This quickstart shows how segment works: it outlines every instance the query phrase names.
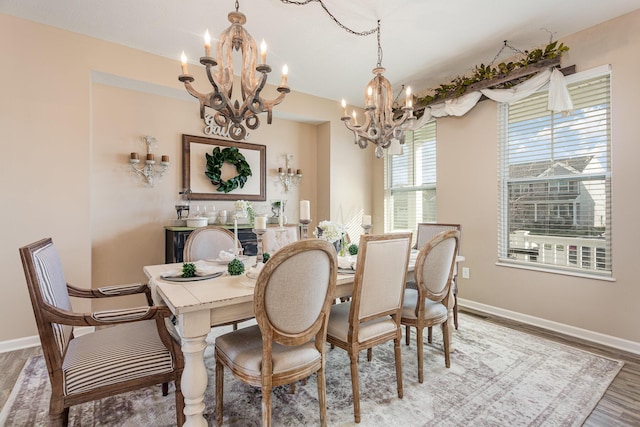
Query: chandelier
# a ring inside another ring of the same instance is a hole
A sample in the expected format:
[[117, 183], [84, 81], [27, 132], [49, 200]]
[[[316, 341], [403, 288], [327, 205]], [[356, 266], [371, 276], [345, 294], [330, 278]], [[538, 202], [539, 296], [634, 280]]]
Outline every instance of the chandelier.
[[[254, 130], [260, 126], [259, 114], [267, 111], [267, 123], [272, 124], [272, 108], [281, 102], [290, 90], [287, 84], [287, 65], [283, 66], [281, 83], [277, 88], [279, 96], [271, 100], [264, 99], [261, 94], [272, 68], [266, 64], [266, 43], [262, 40], [259, 61], [257, 47], [253, 37], [242, 27], [246, 22], [245, 14], [239, 12], [239, 2], [235, 1], [235, 12], [230, 12], [227, 16], [232, 25], [220, 34], [216, 51], [217, 59], [211, 56], [211, 40], [208, 30], [205, 34], [205, 55], [200, 58], [200, 63], [206, 67], [207, 76], [212, 87], [212, 91], [205, 94], [196, 91], [191, 84], [195, 79], [188, 71], [186, 54], [182, 53], [182, 73], [178, 79], [183, 82], [188, 93], [200, 101], [200, 117], [205, 120], [205, 106], [215, 110], [213, 118], [216, 124], [222, 128], [228, 128], [230, 137], [235, 140], [241, 140], [246, 137], [247, 129]], [[239, 50], [242, 56], [241, 85], [241, 98], [232, 99], [234, 74], [232, 53]]]
[[375, 144], [375, 154], [377, 158], [381, 158], [385, 155], [383, 149], [389, 148], [393, 140], [397, 140], [400, 144], [404, 144], [404, 131], [416, 118], [413, 114], [413, 105], [410, 87], [407, 87], [405, 105], [401, 108], [402, 114], [395, 114], [393, 106], [394, 100], [392, 85], [383, 75], [385, 69], [381, 66], [382, 60], [382, 50], [380, 40], [380, 22], [378, 19], [377, 28], [377, 35], [378, 57], [377, 65], [373, 70], [374, 78], [368, 83], [365, 96], [364, 124], [358, 125], [356, 112], [351, 116], [347, 115], [346, 100], [342, 99], [343, 115], [342, 120], [348, 129], [354, 132], [356, 144], [363, 149], [367, 148], [369, 143]]

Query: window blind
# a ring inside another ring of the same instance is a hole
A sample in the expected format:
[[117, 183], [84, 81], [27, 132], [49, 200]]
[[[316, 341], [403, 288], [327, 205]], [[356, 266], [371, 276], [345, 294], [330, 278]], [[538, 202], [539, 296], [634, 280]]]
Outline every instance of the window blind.
[[435, 222], [436, 218], [436, 122], [432, 121], [413, 131], [405, 132], [405, 143], [401, 154], [387, 156], [385, 167], [385, 232], [405, 230], [415, 231], [417, 222]]
[[500, 105], [500, 172], [499, 228], [498, 256], [500, 261], [545, 267], [582, 273], [610, 275], [612, 269], [611, 244], [611, 156], [610, 72], [606, 71], [585, 77], [579, 74], [572, 76], [569, 89], [575, 110], [567, 116], [547, 111], [547, 91], [542, 91], [518, 102]]

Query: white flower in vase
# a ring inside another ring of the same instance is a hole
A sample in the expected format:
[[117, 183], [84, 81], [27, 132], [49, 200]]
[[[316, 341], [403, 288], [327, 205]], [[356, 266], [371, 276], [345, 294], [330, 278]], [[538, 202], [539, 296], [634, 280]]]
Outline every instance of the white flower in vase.
[[341, 224], [337, 224], [330, 221], [321, 221], [314, 232], [314, 236], [321, 239], [326, 240], [332, 243], [342, 239], [344, 232], [344, 228]]

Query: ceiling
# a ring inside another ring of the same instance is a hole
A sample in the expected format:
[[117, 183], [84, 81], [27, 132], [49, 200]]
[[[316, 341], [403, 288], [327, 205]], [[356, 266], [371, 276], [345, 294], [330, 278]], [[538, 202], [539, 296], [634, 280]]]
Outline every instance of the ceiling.
[[[412, 86], [414, 93], [422, 93], [471, 70], [476, 64], [492, 62], [505, 40], [522, 51], [546, 45], [552, 35], [555, 40], [639, 8], [639, 0], [611, 0], [587, 3], [583, 0], [488, 0], [484, 1], [470, 0], [430, 1], [424, 0], [323, 0], [324, 5], [344, 25], [358, 32], [376, 27], [377, 19], [381, 20], [382, 65], [387, 69], [385, 74], [398, 94], [403, 84]], [[268, 46], [267, 63], [274, 69], [268, 82], [279, 84], [282, 65], [286, 63], [289, 68], [288, 83], [292, 90], [338, 101], [344, 97], [350, 104], [364, 104], [364, 90], [377, 62], [376, 34], [365, 37], [353, 35], [338, 26], [316, 0], [304, 5], [285, 4], [280, 0], [240, 0], [240, 10], [248, 17], [245, 27], [258, 43], [264, 38]], [[227, 13], [235, 9], [234, 0], [0, 0], [0, 12], [106, 40], [176, 60], [176, 79], [180, 71], [179, 54], [184, 50], [193, 68], [203, 53], [203, 34], [207, 28], [215, 39], [228, 26]], [[507, 48], [500, 59], [513, 54]]]

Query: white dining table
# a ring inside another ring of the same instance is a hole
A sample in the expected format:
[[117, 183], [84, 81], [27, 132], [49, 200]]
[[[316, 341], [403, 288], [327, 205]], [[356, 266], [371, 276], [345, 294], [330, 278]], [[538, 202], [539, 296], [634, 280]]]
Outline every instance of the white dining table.
[[[163, 278], [163, 274], [181, 269], [182, 263], [145, 266], [144, 271], [148, 278], [155, 303], [168, 306], [177, 319], [176, 326], [182, 341], [181, 347], [184, 357], [184, 369], [181, 382], [181, 387], [185, 402], [184, 412], [186, 417], [185, 427], [206, 427], [207, 423], [203, 415], [205, 407], [204, 396], [208, 381], [208, 375], [204, 360], [204, 353], [207, 345], [206, 338], [212, 327], [253, 317], [253, 299], [255, 280], [248, 279], [246, 275], [236, 276], [225, 275], [211, 279], [191, 281], [170, 281]], [[351, 296], [354, 274], [346, 274], [338, 273], [335, 298]], [[413, 250], [409, 264], [408, 279], [413, 273], [417, 252]], [[226, 271], [226, 265], [222, 264], [209, 263], [213, 271]], [[254, 256], [244, 261], [247, 268], [256, 262]]]

